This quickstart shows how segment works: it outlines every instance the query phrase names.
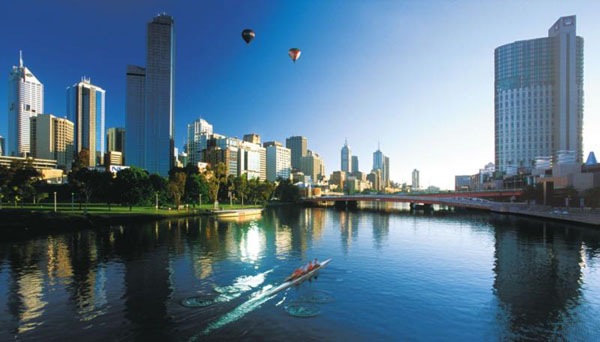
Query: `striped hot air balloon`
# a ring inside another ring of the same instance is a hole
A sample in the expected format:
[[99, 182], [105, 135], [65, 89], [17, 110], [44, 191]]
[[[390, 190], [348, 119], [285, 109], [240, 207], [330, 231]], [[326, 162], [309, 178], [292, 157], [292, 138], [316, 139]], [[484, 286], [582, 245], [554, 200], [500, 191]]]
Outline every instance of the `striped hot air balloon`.
[[295, 61], [299, 58], [301, 54], [301, 50], [296, 48], [291, 48], [288, 53], [293, 62], [295, 63]]

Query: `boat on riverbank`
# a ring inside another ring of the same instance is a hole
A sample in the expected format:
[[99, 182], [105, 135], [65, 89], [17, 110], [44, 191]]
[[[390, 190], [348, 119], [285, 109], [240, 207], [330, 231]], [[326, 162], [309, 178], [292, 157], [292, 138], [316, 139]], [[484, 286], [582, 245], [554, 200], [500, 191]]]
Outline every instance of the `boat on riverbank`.
[[219, 218], [237, 218], [251, 216], [260, 216], [265, 208], [249, 208], [247, 209], [240, 209], [218, 210], [213, 210], [209, 212]]

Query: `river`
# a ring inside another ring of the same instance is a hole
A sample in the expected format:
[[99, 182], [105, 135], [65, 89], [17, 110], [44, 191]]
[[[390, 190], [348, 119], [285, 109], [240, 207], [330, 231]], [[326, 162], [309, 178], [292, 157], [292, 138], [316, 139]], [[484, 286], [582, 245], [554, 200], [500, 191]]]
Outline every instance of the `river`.
[[[343, 211], [330, 208], [268, 208], [261, 217], [244, 222], [219, 220], [204, 217], [162, 221], [54, 234], [0, 242], [0, 340], [89, 341], [289, 340], [296, 341], [348, 340], [352, 341], [405, 340], [419, 341], [448, 340], [600, 340], [600, 232], [592, 228], [493, 214], [470, 212], [413, 213], [398, 211]], [[333, 260], [315, 279], [271, 296], [263, 296], [295, 268], [314, 258]]]

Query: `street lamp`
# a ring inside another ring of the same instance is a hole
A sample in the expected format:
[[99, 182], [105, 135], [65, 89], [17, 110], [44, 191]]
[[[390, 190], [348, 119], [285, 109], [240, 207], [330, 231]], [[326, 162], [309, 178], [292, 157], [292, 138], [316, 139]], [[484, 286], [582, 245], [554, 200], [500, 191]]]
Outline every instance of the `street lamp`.
[[155, 192], [155, 210], [158, 210], [158, 192]]
[[54, 212], [57, 212], [57, 194], [58, 193], [54, 192]]
[[201, 209], [202, 201], [201, 200], [201, 196], [202, 196], [200, 192], [199, 194], [199, 209]]
[[72, 191], [72, 197], [71, 210], [73, 213], [74, 209], [74, 194]]

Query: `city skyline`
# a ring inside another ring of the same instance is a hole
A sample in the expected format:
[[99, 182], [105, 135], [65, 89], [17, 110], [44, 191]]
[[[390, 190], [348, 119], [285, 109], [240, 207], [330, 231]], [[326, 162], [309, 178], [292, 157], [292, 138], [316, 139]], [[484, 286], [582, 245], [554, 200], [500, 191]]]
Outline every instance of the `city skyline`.
[[[281, 5], [274, 3], [261, 3], [256, 9], [210, 4], [201, 8], [200, 16], [232, 14], [233, 23], [226, 27], [219, 26], [208, 33], [211, 37], [192, 38], [206, 25], [192, 19], [186, 8], [150, 2], [138, 12], [124, 4], [110, 30], [128, 33], [110, 43], [103, 43], [87, 52], [79, 51], [71, 58], [65, 58], [63, 52], [51, 51], [42, 43], [23, 46], [22, 41], [32, 38], [28, 30], [9, 38], [0, 62], [8, 71], [13, 66], [19, 49], [24, 49], [25, 63], [45, 86], [45, 112], [64, 118], [64, 88], [82, 75], [89, 75], [107, 90], [107, 128], [125, 126], [125, 96], [123, 71], [127, 63], [143, 64], [145, 25], [158, 12], [166, 11], [178, 22], [177, 64], [189, 74], [178, 73], [177, 78], [175, 145], [181, 149], [186, 134], [185, 125], [200, 116], [219, 127], [224, 135], [241, 137], [244, 133], [257, 132], [269, 140], [280, 140], [293, 135], [305, 135], [331, 171], [339, 162], [339, 145], [330, 143], [347, 137], [352, 141], [362, 141], [353, 145], [353, 154], [368, 161], [378, 139], [391, 161], [391, 180], [408, 182], [413, 167], [421, 170], [421, 183], [425, 187], [431, 184], [452, 189], [454, 174], [468, 173], [494, 159], [493, 51], [496, 47], [516, 41], [543, 36], [548, 25], [561, 16], [577, 15], [577, 34], [585, 38], [584, 93], [584, 156], [600, 147], [600, 138], [593, 133], [599, 127], [597, 94], [600, 42], [592, 14], [597, 4], [580, 2], [566, 5], [556, 1], [552, 6], [538, 6], [534, 3], [522, 4], [527, 9], [541, 7], [534, 17], [531, 10], [514, 11], [522, 5], [493, 3], [483, 4], [439, 2], [432, 4], [350, 4], [344, 13], [346, 20], [333, 13], [338, 3], [334, 2], [320, 6], [308, 4]], [[431, 71], [425, 70], [413, 89], [393, 82], [403, 71], [410, 78], [415, 73], [405, 68], [422, 69], [441, 61], [444, 68], [434, 67], [441, 82], [424, 87], [432, 78]], [[269, 27], [275, 22], [297, 18], [294, 9], [303, 9], [306, 17], [315, 22], [315, 27], [273, 33]], [[327, 55], [332, 56], [345, 68], [367, 62], [381, 62], [381, 68], [372, 69], [371, 78], [359, 72], [346, 74], [328, 64]], [[444, 24], [442, 37], [431, 37], [430, 48], [417, 48], [415, 44], [430, 35], [436, 26], [427, 27], [446, 10], [452, 23]], [[280, 60], [276, 51], [296, 42], [304, 51], [301, 59], [294, 66], [285, 55]], [[385, 33], [382, 39], [353, 56], [342, 53], [347, 46], [363, 42], [375, 33]], [[348, 77], [364, 79], [367, 83], [356, 88], [366, 100], [357, 102], [342, 81], [348, 81]], [[252, 26], [258, 35], [250, 46], [238, 45], [239, 31], [239, 27]], [[59, 32], [60, 24], [34, 39], [65, 39], [61, 44], [71, 44], [74, 38]], [[323, 125], [342, 124], [345, 129], [342, 137], [312, 127], [304, 122], [319, 122]], [[327, 14], [340, 21], [340, 27], [321, 39], [317, 33], [324, 26]], [[391, 56], [382, 56], [384, 45], [396, 42], [415, 49], [412, 55], [393, 47]], [[371, 16], [384, 10], [390, 12], [370, 30], [366, 26]], [[357, 20], [360, 31], [350, 39], [343, 32], [352, 20]], [[95, 58], [83, 58], [88, 53], [97, 53], [100, 48], [121, 52], [110, 58], [104, 53]], [[469, 83], [481, 83], [467, 94], [455, 90]], [[444, 107], [423, 103], [432, 93]], [[294, 85], [283, 87], [275, 78], [290, 78]], [[427, 10], [420, 24], [409, 15]], [[7, 137], [7, 120], [0, 120], [0, 134]], [[471, 34], [469, 28], [484, 24], [484, 33]], [[511, 14], [513, 24], [494, 30]], [[449, 46], [441, 39], [451, 35], [456, 46]], [[286, 122], [275, 120], [286, 107]], [[43, 21], [43, 5], [33, 11]], [[399, 34], [412, 28], [415, 34], [408, 38]], [[414, 142], [424, 131], [431, 139]], [[272, 102], [256, 97], [267, 91]], [[16, 11], [22, 5], [10, 4], [9, 11]], [[410, 129], [395, 124], [400, 122], [409, 122]], [[315, 73], [325, 74], [319, 85]], [[87, 10], [86, 4], [68, 11]], [[439, 162], [450, 166], [438, 172]], [[68, 24], [78, 20], [77, 16], [69, 16]], [[386, 67], [389, 71], [390, 79], [381, 73]], [[223, 41], [215, 46], [206, 42], [214, 40]], [[373, 121], [372, 110], [382, 119]], [[472, 45], [461, 45], [462, 40], [471, 40]], [[269, 68], [259, 61], [262, 57], [270, 64]], [[460, 128], [469, 134], [454, 135]], [[407, 103], [399, 104], [397, 92]], [[114, 12], [110, 5], [100, 10]], [[292, 81], [304, 73], [303, 81]], [[364, 87], [374, 87], [378, 92], [368, 91]], [[225, 94], [237, 101], [225, 101]], [[272, 16], [259, 14], [266, 9]], [[253, 80], [237, 82], [239, 77]], [[430, 53], [429, 57], [418, 59], [425, 53]], [[7, 108], [5, 97], [0, 104]], [[437, 95], [445, 89], [446, 95]], [[478, 17], [469, 16], [477, 11]]]

